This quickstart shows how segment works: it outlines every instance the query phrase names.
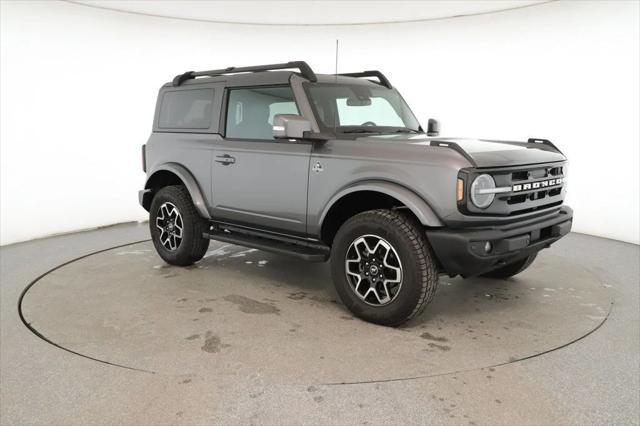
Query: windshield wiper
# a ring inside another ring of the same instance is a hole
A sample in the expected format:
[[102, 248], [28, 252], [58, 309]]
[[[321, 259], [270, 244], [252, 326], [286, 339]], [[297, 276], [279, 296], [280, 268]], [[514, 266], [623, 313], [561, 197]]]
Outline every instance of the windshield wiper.
[[417, 134], [424, 133], [418, 130], [407, 128], [403, 128], [405, 129], [399, 129], [392, 132], [393, 133], [415, 133]]
[[350, 129], [348, 130], [344, 130], [340, 132], [342, 133], [380, 133], [379, 131], [375, 131], [366, 129]]

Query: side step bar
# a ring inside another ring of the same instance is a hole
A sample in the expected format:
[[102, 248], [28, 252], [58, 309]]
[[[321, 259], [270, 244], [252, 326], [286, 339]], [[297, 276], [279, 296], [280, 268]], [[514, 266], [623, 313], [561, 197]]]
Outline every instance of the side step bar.
[[330, 250], [329, 246], [319, 242], [308, 241], [291, 237], [270, 234], [265, 232], [229, 225], [216, 223], [212, 223], [210, 232], [202, 234], [204, 238], [225, 242], [293, 257], [313, 262], [324, 262], [329, 259]]

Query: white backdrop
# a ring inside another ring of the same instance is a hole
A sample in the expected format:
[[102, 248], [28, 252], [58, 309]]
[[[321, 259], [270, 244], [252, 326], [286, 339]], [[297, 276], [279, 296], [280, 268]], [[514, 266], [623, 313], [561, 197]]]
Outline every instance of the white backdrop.
[[115, 12], [60, 2], [1, 2], [1, 7], [0, 244], [5, 244], [51, 234], [146, 218], [146, 213], [137, 203], [137, 191], [145, 182], [140, 163], [140, 147], [149, 135], [158, 86], [182, 71], [300, 60], [307, 60], [318, 73], [333, 73], [335, 38], [340, 38], [340, 72], [380, 68], [403, 94], [423, 124], [430, 116], [441, 120], [442, 135], [522, 140], [533, 136], [551, 139], [570, 157], [568, 202], [575, 210], [574, 231], [639, 243], [639, 168], [640, 64], [639, 3], [634, 1], [608, 2], [558, 2], [494, 14], [418, 23], [323, 27], [288, 27], [201, 23]]

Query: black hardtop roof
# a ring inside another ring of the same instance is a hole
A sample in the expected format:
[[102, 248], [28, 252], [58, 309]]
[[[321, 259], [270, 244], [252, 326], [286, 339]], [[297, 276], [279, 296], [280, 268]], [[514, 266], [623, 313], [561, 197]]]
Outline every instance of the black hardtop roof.
[[[223, 69], [196, 72], [190, 71], [178, 75], [163, 87], [171, 87], [188, 86], [196, 84], [223, 82], [228, 86], [248, 86], [269, 85], [288, 84], [292, 75], [296, 74], [312, 82], [330, 83], [377, 84], [370, 80], [359, 77], [376, 77], [384, 87], [392, 88], [389, 81], [380, 71], [368, 71], [357, 73], [341, 74], [337, 75], [331, 74], [316, 74], [305, 61], [294, 61], [286, 63], [245, 67], [231, 67]], [[299, 72], [279, 70], [298, 68]]]

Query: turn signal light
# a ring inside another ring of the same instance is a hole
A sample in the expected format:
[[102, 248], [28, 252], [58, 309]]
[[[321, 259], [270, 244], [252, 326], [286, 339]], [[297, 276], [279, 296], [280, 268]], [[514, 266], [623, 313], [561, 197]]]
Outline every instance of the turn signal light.
[[464, 197], [464, 183], [463, 179], [458, 178], [457, 181], [457, 197], [456, 197], [458, 202], [463, 201]]

